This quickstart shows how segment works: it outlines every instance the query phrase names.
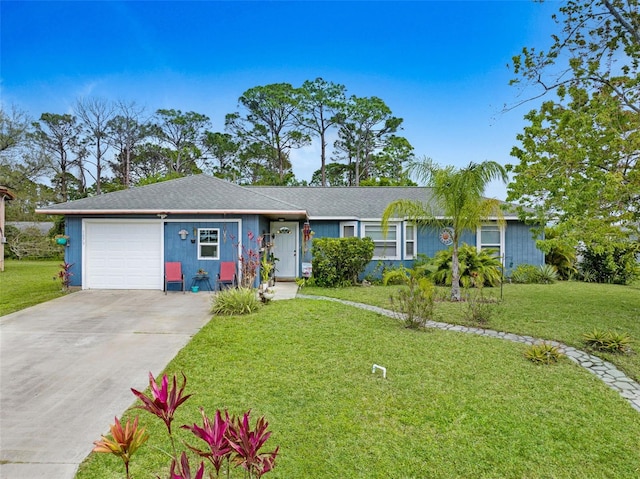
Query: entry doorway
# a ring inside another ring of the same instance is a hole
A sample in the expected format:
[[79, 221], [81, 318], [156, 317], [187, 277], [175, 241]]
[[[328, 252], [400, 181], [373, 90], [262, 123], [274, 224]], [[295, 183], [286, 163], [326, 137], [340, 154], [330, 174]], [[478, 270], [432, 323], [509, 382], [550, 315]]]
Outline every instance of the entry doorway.
[[270, 228], [274, 239], [273, 254], [278, 260], [276, 264], [276, 278], [279, 280], [295, 280], [298, 276], [298, 260], [297, 256], [298, 244], [298, 222], [285, 222], [279, 221], [271, 223]]

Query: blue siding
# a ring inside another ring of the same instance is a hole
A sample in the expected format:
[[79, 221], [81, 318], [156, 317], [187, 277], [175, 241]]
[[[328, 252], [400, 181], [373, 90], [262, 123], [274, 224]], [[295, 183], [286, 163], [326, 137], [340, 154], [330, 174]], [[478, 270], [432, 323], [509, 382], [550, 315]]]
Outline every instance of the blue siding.
[[305, 246], [301, 232], [300, 234], [299, 242], [302, 253], [300, 260], [300, 268], [299, 275], [302, 276], [302, 262], [308, 263], [312, 262], [312, 254], [311, 254], [313, 239], [320, 238], [335, 238], [339, 237], [339, 222], [335, 221], [310, 221], [311, 230], [312, 230], [314, 234], [311, 241]]
[[[171, 216], [172, 221], [164, 221], [164, 261], [181, 261], [187, 285], [191, 283], [191, 279], [199, 268], [207, 270], [213, 287], [220, 268], [220, 261], [238, 261], [238, 243], [241, 238], [243, 245], [248, 246], [247, 232], [252, 231], [257, 237], [259, 233], [259, 223], [257, 215], [247, 215], [232, 217], [225, 216], [221, 222], [222, 216], [199, 217], [195, 218], [184, 215], [181, 221], [174, 221], [181, 216]], [[66, 233], [69, 237], [69, 247], [65, 249], [65, 261], [73, 264], [72, 286], [81, 286], [83, 282], [82, 273], [82, 217], [76, 216], [66, 216]], [[219, 260], [197, 260], [197, 240], [193, 230], [202, 227], [220, 228], [220, 247]], [[109, 217], [109, 219], [120, 218], [124, 219], [145, 218], [157, 218], [156, 215], [125, 215]], [[182, 240], [178, 234], [181, 229], [185, 229], [189, 233], [186, 240]], [[243, 233], [238, 231], [238, 219], [242, 220]], [[170, 288], [178, 288], [179, 284], [170, 285]], [[107, 218], [102, 215], [98, 218]]]
[[543, 265], [545, 260], [543, 252], [536, 247], [536, 238], [534, 238], [530, 226], [520, 222], [509, 222], [508, 226], [505, 232], [505, 274], [510, 275], [511, 271], [520, 264]]
[[264, 217], [260, 217], [258, 223], [258, 228], [256, 232], [257, 233], [264, 237], [270, 233], [270, 221], [268, 218]]
[[[521, 222], [509, 221], [505, 231], [505, 264], [507, 273], [518, 265], [524, 263], [538, 265], [544, 264], [544, 254], [537, 249], [529, 227]], [[450, 248], [439, 241], [440, 228], [432, 227], [418, 228], [416, 252], [432, 258], [439, 251]], [[368, 265], [363, 276], [369, 276], [380, 277], [384, 269], [397, 267], [401, 265], [408, 267], [413, 266], [413, 260], [373, 260]], [[328, 237], [339, 237], [339, 221], [311, 221], [312, 229], [315, 233], [315, 238]], [[462, 234], [461, 243], [477, 246], [476, 232], [466, 231]], [[402, 236], [402, 248], [404, 252], [404, 236]], [[362, 226], [358, 222], [358, 229]], [[304, 261], [311, 261], [310, 257]], [[404, 227], [402, 233], [404, 235]]]
[[[208, 271], [213, 287], [220, 267], [220, 261], [238, 261], [238, 244], [241, 240], [243, 250], [260, 248], [256, 240], [259, 236], [270, 232], [270, 218], [253, 215], [193, 217], [194, 216], [173, 216], [164, 222], [164, 261], [181, 261], [188, 286], [199, 267]], [[507, 274], [518, 265], [523, 263], [537, 265], [544, 264], [544, 254], [537, 248], [529, 226], [517, 221], [509, 221], [505, 233], [505, 265]], [[66, 216], [65, 232], [69, 238], [69, 247], [65, 249], [65, 261], [73, 264], [71, 282], [72, 286], [81, 286], [83, 281], [82, 274], [82, 216]], [[220, 232], [220, 249], [219, 260], [197, 260], [197, 240], [193, 230], [198, 228], [218, 228]], [[441, 250], [449, 248], [439, 241], [439, 228], [428, 227], [418, 229], [417, 237], [416, 252], [431, 257]], [[340, 236], [340, 220], [312, 220], [310, 224], [315, 238], [336, 238]], [[403, 265], [411, 267], [414, 260], [374, 260], [367, 266], [365, 275], [380, 275], [383, 269]], [[311, 243], [304, 244], [302, 236], [302, 222], [298, 222], [298, 230], [300, 250], [298, 262], [300, 276], [303, 262], [311, 262]], [[476, 245], [476, 232], [465, 232], [460, 242]], [[156, 218], [156, 216], [115, 216], [112, 218]], [[187, 230], [189, 234], [186, 240], [182, 240], [178, 234], [181, 229]], [[241, 220], [242, 231], [238, 231], [237, 219]], [[357, 222], [357, 230], [360, 231], [361, 222]], [[253, 234], [254, 240], [249, 240], [249, 233]], [[401, 248], [404, 253], [404, 236]], [[259, 280], [259, 274], [256, 280], [256, 287]], [[403, 235], [405, 228], [400, 228]]]
[[312, 231], [314, 232], [314, 238], [321, 238], [325, 237], [336, 238], [340, 236], [339, 221], [311, 221], [310, 223]]
[[69, 236], [68, 247], [64, 249], [66, 263], [73, 264], [70, 270], [72, 273], [70, 286], [82, 286], [82, 246], [83, 242], [82, 233], [82, 218], [67, 216], [65, 219], [65, 234]]
[[[212, 220], [164, 222], [164, 258], [166, 262], [180, 262], [188, 286], [199, 268], [208, 272], [211, 283], [215, 289], [215, 280], [220, 270], [220, 261], [237, 261], [238, 227], [237, 222], [226, 222]], [[219, 258], [215, 260], [198, 260], [197, 228], [215, 228], [219, 230]], [[178, 232], [183, 229], [188, 232], [187, 239], [182, 240]], [[168, 289], [179, 289], [179, 284], [169, 284]]]

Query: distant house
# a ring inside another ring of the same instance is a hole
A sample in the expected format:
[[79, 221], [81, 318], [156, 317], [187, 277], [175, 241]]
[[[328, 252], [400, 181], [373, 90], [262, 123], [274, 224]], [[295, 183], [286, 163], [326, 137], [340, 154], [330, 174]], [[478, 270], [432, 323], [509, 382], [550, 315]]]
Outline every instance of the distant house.
[[[73, 285], [88, 289], [162, 289], [164, 261], [180, 261], [186, 278], [194, 276], [201, 267], [215, 277], [222, 261], [237, 261], [247, 250], [268, 247], [277, 259], [277, 277], [281, 280], [293, 280], [303, 275], [303, 266], [311, 262], [311, 239], [323, 237], [371, 236], [375, 243], [374, 257], [369, 267], [371, 272], [381, 260], [387, 265], [411, 264], [419, 252], [432, 257], [437, 251], [448, 247], [447, 232], [431, 228], [421, 229], [402, 219], [391, 222], [387, 236], [381, 234], [381, 214], [391, 201], [402, 198], [427, 202], [431, 189], [423, 187], [349, 187], [341, 188], [240, 186], [208, 175], [196, 175], [41, 208], [38, 213], [64, 215], [69, 240], [65, 260], [74, 264]], [[529, 228], [514, 215], [506, 217], [507, 225], [501, 228], [496, 221], [490, 221], [475, 232], [466, 233], [462, 240], [479, 248], [494, 248], [502, 258], [507, 271], [522, 263], [540, 265], [544, 263], [544, 254], [537, 249]]]
[[45, 221], [41, 222], [31, 221], [13, 221], [11, 222], [6, 222], [6, 226], [11, 226], [22, 232], [31, 230], [35, 230], [42, 235], [47, 235], [56, 224], [53, 222], [49, 222]]

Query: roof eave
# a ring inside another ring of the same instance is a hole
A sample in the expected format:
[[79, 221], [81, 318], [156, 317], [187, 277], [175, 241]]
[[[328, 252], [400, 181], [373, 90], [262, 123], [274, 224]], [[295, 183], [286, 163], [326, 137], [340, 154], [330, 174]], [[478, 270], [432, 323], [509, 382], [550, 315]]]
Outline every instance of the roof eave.
[[293, 216], [306, 218], [308, 213], [304, 210], [260, 210], [224, 209], [99, 209], [53, 209], [41, 208], [36, 210], [37, 214], [59, 215], [156, 215], [208, 215], [231, 214], [255, 214], [273, 216]]

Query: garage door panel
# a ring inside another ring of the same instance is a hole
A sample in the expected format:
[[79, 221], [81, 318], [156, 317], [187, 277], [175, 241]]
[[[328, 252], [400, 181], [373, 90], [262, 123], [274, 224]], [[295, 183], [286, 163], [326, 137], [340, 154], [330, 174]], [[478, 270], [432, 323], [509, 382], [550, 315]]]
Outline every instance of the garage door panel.
[[132, 222], [87, 222], [85, 226], [85, 239], [86, 283], [87, 287], [95, 289], [162, 289], [163, 282], [162, 277], [161, 239], [162, 224], [156, 223]]

